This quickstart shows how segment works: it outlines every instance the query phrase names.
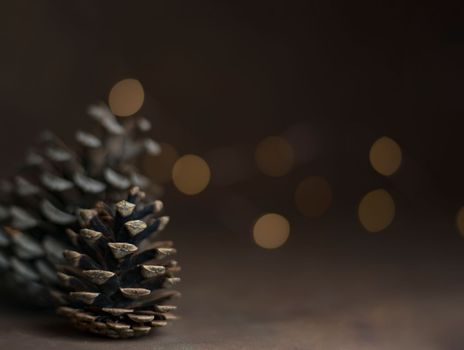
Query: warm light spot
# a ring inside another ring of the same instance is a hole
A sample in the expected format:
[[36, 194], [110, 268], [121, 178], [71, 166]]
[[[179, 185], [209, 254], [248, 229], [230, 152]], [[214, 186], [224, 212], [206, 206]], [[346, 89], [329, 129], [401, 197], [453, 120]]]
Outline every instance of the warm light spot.
[[211, 176], [209, 167], [205, 160], [196, 155], [185, 155], [178, 159], [173, 168], [172, 175], [173, 181], [178, 190], [183, 193], [189, 195], [194, 195], [199, 193], [207, 187]]
[[457, 214], [456, 221], [457, 226], [460, 233], [460, 234], [464, 236], [464, 207], [461, 207]]
[[116, 83], [112, 88], [109, 94], [108, 103], [111, 110], [115, 115], [123, 117], [129, 116], [134, 114], [142, 107], [144, 100], [144, 90], [142, 84], [138, 80], [134, 79], [125, 79]]
[[144, 172], [153, 182], [161, 184], [167, 183], [171, 180], [172, 170], [174, 165], [176, 161], [179, 157], [177, 150], [171, 145], [166, 143], [160, 143], [161, 150], [160, 154], [154, 155], [148, 154], [144, 156], [143, 166]]
[[366, 194], [360, 202], [358, 210], [359, 220], [366, 230], [370, 232], [378, 232], [388, 227], [391, 223], [395, 214], [395, 205], [393, 199], [389, 193], [382, 189], [377, 189]]
[[286, 175], [291, 169], [294, 162], [294, 154], [292, 146], [283, 138], [273, 136], [266, 138], [258, 144], [255, 154], [255, 160], [260, 171], [267, 175], [276, 177]]
[[318, 217], [323, 215], [330, 206], [332, 199], [332, 190], [329, 184], [325, 178], [318, 176], [311, 176], [303, 180], [298, 186], [295, 193], [295, 200], [297, 207], [303, 215], [310, 217]]
[[263, 248], [270, 249], [274, 249], [279, 247], [284, 244], [287, 240], [290, 232], [290, 226], [288, 220], [284, 217], [278, 214], [270, 213], [262, 216], [257, 220], [253, 228], [253, 236], [256, 244]]
[[393, 139], [386, 137], [382, 137], [375, 141], [370, 150], [369, 156], [370, 162], [372, 166], [376, 171], [385, 176], [389, 176], [393, 174], [397, 171], [400, 166], [402, 158], [401, 148]]

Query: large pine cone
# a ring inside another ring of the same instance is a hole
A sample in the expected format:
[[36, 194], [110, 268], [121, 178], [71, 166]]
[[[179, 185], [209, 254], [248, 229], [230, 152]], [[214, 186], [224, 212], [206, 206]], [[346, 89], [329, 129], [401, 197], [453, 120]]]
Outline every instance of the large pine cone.
[[144, 152], [155, 153], [159, 152], [159, 146], [145, 135], [150, 128], [150, 124], [146, 119], [134, 117], [125, 119], [120, 122], [104, 104], [89, 107], [89, 113], [96, 121], [96, 129], [94, 133], [80, 131], [76, 132], [77, 147], [70, 148], [49, 132], [44, 133], [38, 147], [30, 152], [24, 165], [10, 181], [4, 181], [0, 188], [0, 220], [2, 224], [0, 231], [0, 269], [3, 285], [9, 285], [14, 294], [34, 303], [49, 305], [51, 300], [47, 291], [58, 283], [53, 265], [62, 262], [62, 252], [69, 243], [65, 231], [66, 227], [77, 227], [76, 210], [80, 207], [91, 207], [99, 200], [116, 200], [124, 198], [126, 191], [132, 186], [136, 185], [148, 190], [153, 187], [148, 179], [138, 174], [136, 161]]
[[118, 201], [113, 207], [100, 202], [94, 210], [80, 210], [81, 229], [78, 233], [68, 230], [73, 246], [72, 250], [65, 250], [64, 255], [69, 264], [59, 268], [59, 278], [67, 293], [54, 293], [63, 306], [58, 309], [58, 313], [69, 317], [77, 328], [115, 338], [126, 338], [138, 336], [148, 333], [152, 328], [166, 325], [167, 320], [174, 318], [170, 313], [175, 307], [163, 303], [179, 293], [169, 288], [180, 279], [173, 275], [180, 269], [177, 264], [171, 257], [175, 252], [171, 241], [154, 241], [155, 236], [167, 225], [168, 217], [158, 215], [163, 206], [159, 200], [147, 205], [139, 204], [145, 194], [134, 187], [129, 193], [127, 200]]

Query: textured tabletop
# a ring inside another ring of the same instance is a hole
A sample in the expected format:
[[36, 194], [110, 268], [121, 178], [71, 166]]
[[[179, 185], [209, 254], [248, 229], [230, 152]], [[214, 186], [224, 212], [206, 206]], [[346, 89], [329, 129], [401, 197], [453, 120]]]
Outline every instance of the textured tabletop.
[[[355, 350], [370, 349], [421, 349], [462, 349], [464, 342], [462, 327], [464, 323], [464, 298], [461, 266], [448, 256], [437, 257], [425, 251], [412, 258], [403, 250], [397, 250], [393, 258], [393, 248], [385, 247], [382, 254], [349, 255], [360, 249], [335, 249], [322, 242], [274, 251], [259, 250], [252, 245], [247, 249], [238, 244], [234, 245], [232, 237], [211, 233], [197, 238], [193, 249], [193, 240], [179, 240], [179, 250], [185, 252], [181, 260], [183, 267], [182, 299], [178, 301], [181, 319], [156, 333], [140, 339], [119, 341], [104, 339], [76, 332], [65, 321], [52, 315], [46, 316], [2, 303], [0, 317], [0, 349], [210, 349], [351, 349]], [[197, 249], [208, 242], [218, 248], [207, 252]], [[235, 248], [238, 254], [231, 254]]]

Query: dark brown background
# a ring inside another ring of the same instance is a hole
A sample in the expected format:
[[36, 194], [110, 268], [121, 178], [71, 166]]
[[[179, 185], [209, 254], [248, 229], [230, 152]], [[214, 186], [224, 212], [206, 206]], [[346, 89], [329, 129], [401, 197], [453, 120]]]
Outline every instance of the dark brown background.
[[[268, 178], [256, 172], [236, 184], [225, 187], [212, 186], [196, 197], [185, 197], [168, 184], [164, 198], [173, 221], [169, 229], [179, 246], [184, 270], [182, 321], [160, 335], [129, 344], [143, 348], [159, 347], [186, 349], [244, 348], [309, 349], [462, 349], [462, 329], [464, 243], [455, 226], [455, 214], [464, 202], [463, 134], [464, 28], [461, 2], [385, 1], [74, 1], [3, 1], [0, 11], [0, 116], [1, 175], [10, 174], [40, 129], [48, 128], [68, 139], [89, 121], [84, 113], [87, 104], [106, 99], [111, 86], [122, 78], [137, 78], [144, 84], [146, 98], [142, 113], [154, 123], [154, 139], [174, 144], [181, 153], [195, 153], [204, 156], [221, 147], [243, 148], [252, 164], [254, 146], [265, 136], [284, 133], [288, 128], [303, 122], [317, 137], [317, 157], [282, 178]], [[57, 320], [5, 307], [0, 342], [1, 348], [22, 348], [31, 343], [36, 349], [54, 346], [105, 348], [115, 343], [75, 335]], [[366, 233], [357, 221], [356, 207], [363, 194], [376, 187], [388, 188], [396, 201], [397, 215], [388, 230], [376, 235]], [[334, 200], [327, 214], [314, 221], [298, 215], [292, 199], [295, 185], [307, 175], [324, 175], [333, 186]], [[254, 245], [249, 231], [256, 214], [271, 211], [283, 213], [291, 221], [290, 241], [276, 251], [266, 251]], [[387, 179], [376, 173], [368, 163], [368, 150], [373, 141], [384, 134], [395, 139], [403, 150], [403, 164], [398, 173]], [[230, 198], [238, 195], [252, 203], [251, 208], [235, 208]], [[223, 214], [233, 219], [241, 214], [250, 224], [224, 225]]]

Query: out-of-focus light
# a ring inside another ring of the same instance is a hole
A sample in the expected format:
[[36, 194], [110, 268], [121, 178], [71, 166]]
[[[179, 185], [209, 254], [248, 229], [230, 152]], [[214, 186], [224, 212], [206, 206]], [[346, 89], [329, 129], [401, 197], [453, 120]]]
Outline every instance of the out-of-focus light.
[[392, 139], [388, 137], [382, 137], [375, 141], [370, 150], [369, 156], [370, 162], [372, 166], [376, 171], [385, 176], [389, 176], [393, 174], [397, 171], [400, 166], [402, 159], [402, 154], [400, 146]]
[[144, 90], [142, 85], [139, 80], [133, 79], [125, 79], [116, 83], [112, 88], [109, 94], [108, 101], [109, 106], [114, 115], [125, 117], [135, 114], [142, 106], [144, 101]]
[[326, 212], [330, 205], [332, 200], [332, 190], [329, 183], [325, 178], [318, 176], [310, 176], [303, 180], [298, 186], [295, 192], [295, 199], [296, 205], [302, 214], [308, 217], [320, 217]]
[[358, 212], [359, 220], [365, 229], [370, 232], [378, 232], [388, 227], [394, 219], [395, 213], [395, 205], [393, 199], [389, 193], [383, 189], [377, 189], [366, 194], [362, 199], [359, 205]]
[[178, 159], [174, 165], [172, 173], [172, 178], [175, 185], [180, 192], [189, 195], [194, 195], [203, 191], [207, 186], [210, 180], [211, 175], [209, 167], [205, 160], [196, 155], [190, 154], [189, 155], [185, 155]]
[[162, 184], [167, 183], [171, 180], [172, 176], [172, 170], [174, 165], [176, 161], [179, 157], [177, 150], [171, 145], [166, 143], [160, 143], [161, 150], [161, 154], [155, 155], [147, 154], [144, 158], [143, 164], [143, 168], [145, 173], [150, 179], [156, 183]]
[[277, 177], [287, 174], [291, 169], [294, 163], [294, 152], [292, 147], [284, 138], [275, 136], [264, 138], [258, 145], [255, 152], [255, 160], [260, 171], [269, 176]]
[[277, 248], [281, 246], [287, 241], [290, 231], [290, 226], [288, 220], [284, 217], [278, 214], [273, 213], [269, 213], [260, 217], [256, 222], [253, 228], [253, 238], [257, 245], [263, 248], [269, 249], [273, 249]]
[[458, 229], [460, 233], [460, 234], [464, 236], [464, 207], [461, 207], [457, 214], [456, 218], [456, 222]]

